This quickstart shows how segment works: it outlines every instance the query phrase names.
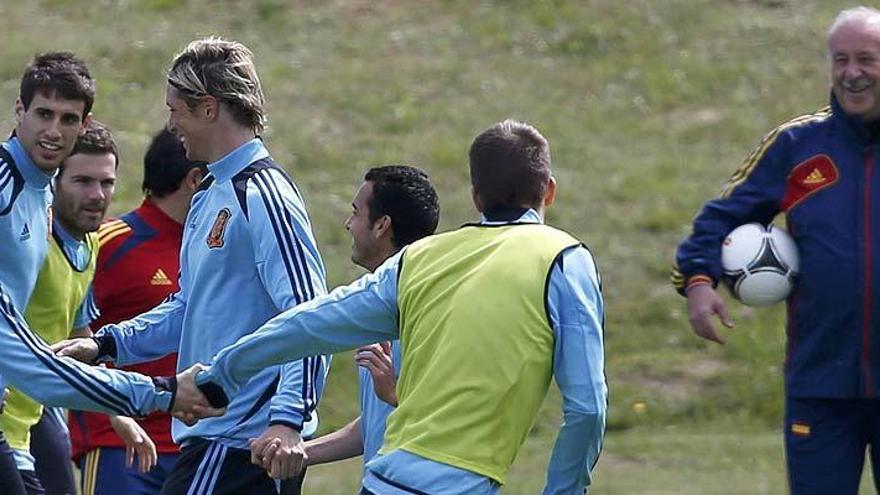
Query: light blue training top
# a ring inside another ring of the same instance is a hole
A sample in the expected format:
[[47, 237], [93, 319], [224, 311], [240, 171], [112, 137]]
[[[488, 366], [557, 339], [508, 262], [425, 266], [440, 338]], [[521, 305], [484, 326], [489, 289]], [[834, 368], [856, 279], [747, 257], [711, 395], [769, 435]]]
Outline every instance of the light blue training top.
[[[607, 403], [603, 343], [604, 308], [598, 272], [590, 252], [583, 246], [566, 249], [552, 269], [547, 294], [547, 307], [555, 335], [554, 376], [562, 394], [564, 419], [549, 462], [544, 494], [581, 494], [590, 482], [590, 472], [598, 458], [603, 439]], [[218, 383], [230, 397], [255, 374], [265, 367], [313, 352], [331, 353], [355, 348], [362, 345], [398, 338], [397, 280], [402, 252], [390, 258], [374, 272], [332, 292], [281, 314], [253, 333], [224, 349], [216, 356], [211, 367], [197, 375], [197, 383]], [[372, 492], [384, 495], [427, 493], [434, 495], [497, 494], [499, 485], [487, 477], [399, 450], [384, 455], [377, 455], [367, 464], [363, 485]], [[541, 217], [533, 210], [528, 210], [514, 222], [541, 222]]]
[[[383, 442], [387, 418], [395, 408], [382, 400], [376, 395], [373, 379], [369, 371], [362, 367], [358, 367], [360, 388], [361, 424], [361, 434], [363, 445], [363, 462], [365, 466], [378, 452]], [[399, 376], [401, 358], [399, 341], [395, 340], [391, 342], [393, 373], [395, 384]]]
[[6, 156], [0, 159], [0, 247], [0, 323], [0, 374], [5, 383], [0, 380], [0, 386], [10, 385], [21, 390], [42, 404], [128, 416], [143, 416], [155, 410], [167, 410], [171, 404], [171, 391], [157, 389], [150, 378], [142, 375], [89, 366], [67, 358], [56, 358], [44, 341], [30, 330], [22, 315], [33, 291], [40, 268], [45, 260], [50, 234], [51, 174], [47, 174], [35, 165], [15, 137], [1, 144]]
[[[208, 166], [209, 173], [195, 194], [185, 222], [180, 257], [180, 290], [154, 309], [125, 322], [105, 326], [96, 333], [101, 336], [112, 335], [116, 344], [116, 363], [122, 365], [151, 361], [178, 351], [178, 372], [198, 363], [209, 363], [215, 353], [252, 332], [284, 310], [326, 293], [325, 272], [301, 195], [286, 173], [274, 163], [260, 139], [253, 139]], [[249, 439], [259, 437], [270, 424], [280, 423], [292, 426], [308, 438], [317, 428], [317, 406], [329, 367], [329, 357], [306, 354], [291, 362], [263, 367], [246, 386], [232, 396], [224, 416], [205, 419], [190, 427], [175, 419], [172, 424], [172, 435], [178, 444], [197, 437], [213, 440], [233, 448], [247, 449]]]

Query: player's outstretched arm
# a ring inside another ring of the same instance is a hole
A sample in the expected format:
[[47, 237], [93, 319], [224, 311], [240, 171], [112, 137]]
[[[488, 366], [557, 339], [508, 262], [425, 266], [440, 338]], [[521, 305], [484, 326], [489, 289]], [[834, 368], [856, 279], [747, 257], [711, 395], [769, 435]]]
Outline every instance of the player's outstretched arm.
[[319, 297], [281, 313], [253, 333], [243, 337], [217, 354], [211, 366], [197, 377], [197, 382], [209, 398], [213, 395], [226, 397], [234, 393], [255, 374], [269, 366], [300, 359], [309, 355], [336, 353], [363, 345], [397, 338], [397, 272], [400, 252], [373, 273], [366, 275], [349, 285], [337, 288], [328, 295]]
[[734, 324], [729, 314], [724, 300], [709, 283], [701, 283], [688, 287], [686, 292], [687, 297], [689, 321], [696, 335], [708, 340], [724, 345], [725, 341], [717, 331], [713, 319], [717, 316], [725, 327], [733, 328]]
[[130, 416], [142, 416], [156, 410], [167, 410], [171, 404], [174, 391], [163, 384], [156, 384], [151, 378], [135, 373], [92, 367], [68, 358], [58, 358], [43, 340], [31, 331], [21, 314], [13, 307], [9, 298], [0, 287], [0, 374], [5, 378], [7, 383], [17, 388], [44, 405]]
[[179, 291], [169, 296], [161, 304], [150, 310], [129, 320], [115, 324], [105, 325], [95, 333], [94, 339], [99, 343], [99, 350], [98, 361], [111, 360], [120, 365], [126, 365], [152, 361], [178, 351], [187, 301], [185, 290], [182, 286]]
[[82, 362], [89, 363], [112, 361], [119, 365], [134, 364], [158, 359], [178, 350], [186, 304], [184, 295], [182, 290], [168, 297], [163, 303], [149, 311], [129, 320], [116, 324], [105, 325], [89, 339], [70, 339], [59, 342], [52, 346], [53, 351], [60, 356], [69, 356]]

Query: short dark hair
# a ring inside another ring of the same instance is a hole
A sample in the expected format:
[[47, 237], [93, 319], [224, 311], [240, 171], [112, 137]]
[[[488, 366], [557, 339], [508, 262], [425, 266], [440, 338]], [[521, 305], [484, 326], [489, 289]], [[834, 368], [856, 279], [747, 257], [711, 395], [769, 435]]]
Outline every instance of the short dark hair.
[[550, 175], [550, 152], [548, 142], [534, 126], [512, 120], [505, 120], [484, 131], [474, 139], [469, 152], [471, 182], [475, 192], [482, 202], [484, 212], [499, 208], [539, 207], [543, 201]]
[[[110, 130], [104, 124], [92, 118], [89, 124], [81, 135], [78, 136], [73, 149], [69, 156], [73, 156], [79, 154], [87, 154], [98, 155], [108, 153], [113, 155], [116, 168], [118, 168], [119, 162], [119, 155], [117, 146]], [[58, 178], [63, 174], [66, 165], [63, 161], [58, 170]]]
[[427, 175], [418, 168], [402, 165], [389, 165], [372, 168], [364, 175], [364, 180], [372, 184], [372, 194], [368, 201], [369, 217], [371, 224], [384, 215], [391, 217], [394, 245], [399, 249], [423, 237], [433, 234], [438, 224], [440, 209], [437, 195]]
[[199, 168], [206, 172], [206, 163], [187, 160], [185, 150], [179, 138], [166, 129], [162, 129], [154, 136], [144, 157], [144, 176], [142, 184], [142, 190], [146, 195], [158, 198], [163, 198], [177, 191], [186, 175], [193, 168]]
[[54, 95], [67, 100], [82, 101], [84, 105], [83, 118], [90, 113], [94, 102], [95, 92], [94, 82], [87, 67], [83, 61], [70, 52], [49, 52], [37, 55], [31, 63], [25, 70], [21, 80], [19, 97], [25, 110], [27, 110], [37, 92], [49, 96]]

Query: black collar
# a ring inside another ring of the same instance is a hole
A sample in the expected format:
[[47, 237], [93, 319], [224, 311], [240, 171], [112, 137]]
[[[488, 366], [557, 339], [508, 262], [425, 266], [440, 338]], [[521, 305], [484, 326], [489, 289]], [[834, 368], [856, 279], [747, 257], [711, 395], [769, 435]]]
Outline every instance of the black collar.
[[500, 206], [487, 211], [483, 212], [485, 219], [490, 222], [512, 222], [517, 220], [523, 216], [528, 210], [529, 208]]

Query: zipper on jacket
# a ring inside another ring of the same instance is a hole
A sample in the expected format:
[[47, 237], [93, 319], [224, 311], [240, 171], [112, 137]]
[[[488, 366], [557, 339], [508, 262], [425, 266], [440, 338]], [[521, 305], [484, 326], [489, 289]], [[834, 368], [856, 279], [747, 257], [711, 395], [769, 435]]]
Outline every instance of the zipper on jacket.
[[864, 260], [865, 265], [864, 270], [864, 299], [862, 341], [862, 365], [865, 378], [865, 398], [873, 398], [873, 383], [870, 360], [871, 356], [870, 350], [871, 340], [870, 336], [872, 311], [872, 246], [871, 237], [872, 233], [871, 224], [871, 187], [873, 163], [872, 148], [868, 147], [865, 154], [865, 177], [863, 194], [864, 208], [863, 228]]

